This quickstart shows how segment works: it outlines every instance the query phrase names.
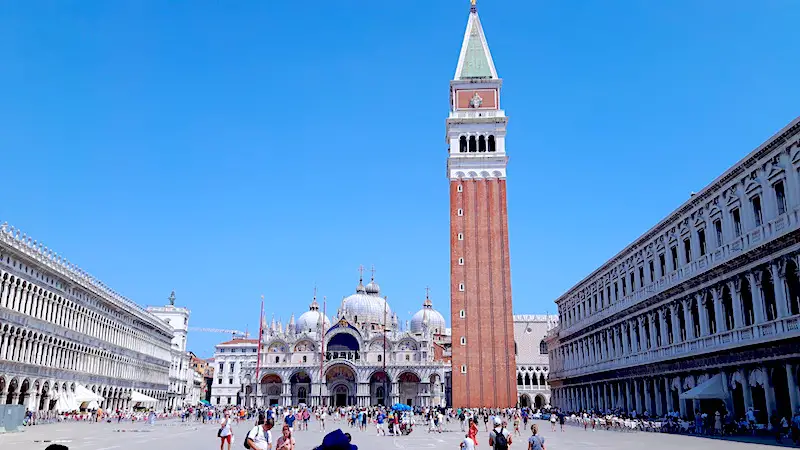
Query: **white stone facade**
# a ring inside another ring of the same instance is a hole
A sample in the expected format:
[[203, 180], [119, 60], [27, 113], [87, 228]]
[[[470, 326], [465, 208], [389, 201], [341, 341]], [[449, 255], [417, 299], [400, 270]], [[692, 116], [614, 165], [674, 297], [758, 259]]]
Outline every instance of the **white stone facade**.
[[284, 327], [274, 322], [265, 328], [261, 343], [260, 369], [256, 370], [258, 358], [258, 340], [235, 339], [218, 345], [214, 356], [216, 375], [211, 397], [214, 404], [242, 403], [249, 406], [282, 405], [367, 405], [403, 403], [415, 406], [445, 405], [445, 373], [451, 365], [443, 358], [450, 343], [439, 314], [427, 299], [423, 306], [422, 323], [414, 325], [417, 332], [400, 332], [397, 317], [391, 313], [374, 280], [366, 286], [358, 285], [356, 293], [343, 300], [335, 321], [331, 326], [327, 320], [310, 320], [309, 313], [322, 318], [318, 303], [314, 301], [298, 323], [313, 324], [317, 328], [297, 328], [293, 319]]
[[77, 402], [89, 391], [103, 397], [98, 406], [115, 409], [133, 406], [131, 396], [134, 391], [158, 399], [157, 407], [166, 407], [172, 329], [160, 320], [54, 252], [18, 231], [4, 224], [0, 229], [0, 404], [22, 404], [33, 410], [69, 409], [90, 406], [85, 402]]
[[191, 367], [191, 355], [186, 351], [187, 343], [188, 323], [191, 312], [187, 308], [175, 306], [175, 291], [170, 294], [170, 304], [162, 307], [147, 307], [147, 311], [166, 322], [173, 330], [173, 337], [171, 341], [171, 361], [169, 375], [169, 391], [167, 403], [168, 408], [175, 409], [187, 406], [197, 405], [197, 401], [193, 401], [193, 397], [199, 397], [199, 393], [193, 392], [195, 379], [194, 371]]
[[515, 348], [517, 371], [516, 379], [520, 407], [529, 407], [540, 408], [550, 404], [551, 393], [548, 381], [549, 369], [549, 361], [547, 345], [545, 341], [547, 334], [558, 322], [558, 316], [552, 315], [526, 315], [513, 315], [513, 322], [515, 341]]
[[[797, 380], [800, 357], [800, 284], [798, 278], [800, 247], [800, 117], [781, 130], [597, 270], [556, 300], [561, 324], [548, 337], [553, 404], [570, 410], [618, 408], [662, 414], [673, 409], [690, 418], [696, 408], [712, 413], [723, 408], [741, 418], [747, 407], [755, 407], [763, 424], [773, 411], [789, 418], [800, 406]], [[717, 401], [698, 401], [692, 388], [699, 387], [720, 397]]]

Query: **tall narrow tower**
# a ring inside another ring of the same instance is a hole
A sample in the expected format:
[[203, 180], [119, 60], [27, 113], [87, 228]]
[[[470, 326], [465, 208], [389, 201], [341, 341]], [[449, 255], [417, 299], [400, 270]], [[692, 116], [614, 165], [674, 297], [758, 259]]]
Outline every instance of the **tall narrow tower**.
[[450, 112], [447, 121], [447, 140], [449, 147], [447, 167], [450, 184], [451, 280], [452, 364], [452, 399], [454, 407], [508, 407], [517, 404], [516, 370], [514, 346], [506, 192], [506, 173], [507, 159], [505, 145], [507, 118], [500, 106], [500, 92], [502, 81], [497, 74], [475, 5], [473, 0], [454, 78], [450, 84]]

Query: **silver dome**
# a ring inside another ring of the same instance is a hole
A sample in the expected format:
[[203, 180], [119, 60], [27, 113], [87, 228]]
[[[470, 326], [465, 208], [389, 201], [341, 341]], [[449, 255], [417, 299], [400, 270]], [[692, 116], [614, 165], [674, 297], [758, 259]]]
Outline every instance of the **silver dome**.
[[[310, 306], [310, 309], [304, 313], [298, 318], [296, 326], [296, 333], [312, 332], [316, 332], [320, 317], [323, 317], [323, 313], [319, 309], [318, 303], [314, 300]], [[324, 317], [323, 323], [326, 330], [331, 324], [329, 317]]]
[[422, 333], [426, 322], [429, 332], [436, 334], [445, 334], [446, 326], [445, 320], [442, 314], [433, 308], [431, 300], [426, 298], [422, 309], [415, 313], [410, 322], [410, 331], [413, 333]]
[[380, 293], [380, 288], [378, 284], [373, 280], [372, 280], [367, 284], [364, 289], [367, 294], [375, 295], [379, 295]]
[[365, 294], [359, 292], [343, 299], [341, 307], [341, 311], [342, 315], [356, 323], [380, 324], [384, 324], [384, 315], [388, 324], [391, 320], [392, 316], [392, 312], [384, 298], [374, 295]]

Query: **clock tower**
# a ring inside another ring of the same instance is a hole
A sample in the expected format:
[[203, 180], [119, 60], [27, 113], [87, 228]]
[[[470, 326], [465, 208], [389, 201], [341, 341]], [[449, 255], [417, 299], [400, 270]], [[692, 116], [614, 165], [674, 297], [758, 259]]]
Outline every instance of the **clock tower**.
[[498, 77], [474, 1], [473, 0], [454, 78], [450, 83], [450, 110], [446, 125], [446, 138], [449, 145], [447, 172], [450, 184], [452, 371], [452, 407], [509, 407], [517, 404], [516, 369], [512, 311], [506, 189], [506, 168], [508, 160], [505, 143], [507, 118], [500, 106], [502, 80]]

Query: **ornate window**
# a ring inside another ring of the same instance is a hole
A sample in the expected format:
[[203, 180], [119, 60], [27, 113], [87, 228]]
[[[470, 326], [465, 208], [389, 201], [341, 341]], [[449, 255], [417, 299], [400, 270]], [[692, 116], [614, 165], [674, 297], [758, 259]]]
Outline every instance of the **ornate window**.
[[548, 354], [548, 350], [546, 342], [543, 339], [540, 343], [540, 354]]

